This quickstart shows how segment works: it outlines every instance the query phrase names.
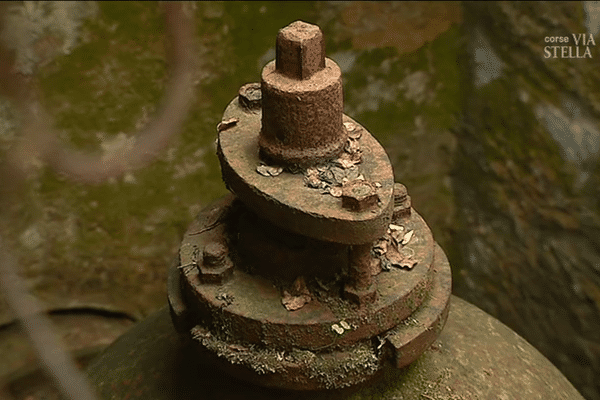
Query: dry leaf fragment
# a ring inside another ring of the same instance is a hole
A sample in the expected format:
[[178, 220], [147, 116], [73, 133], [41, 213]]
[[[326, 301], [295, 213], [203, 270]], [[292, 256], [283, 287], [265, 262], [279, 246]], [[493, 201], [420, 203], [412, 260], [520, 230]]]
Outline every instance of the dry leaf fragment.
[[348, 169], [361, 162], [360, 152], [355, 153], [352, 155], [346, 152], [343, 152], [338, 159], [335, 160], [335, 163], [345, 169]]
[[408, 244], [412, 237], [414, 233], [414, 230], [411, 230], [405, 234], [402, 240], [401, 244], [404, 245]]
[[332, 183], [337, 184], [342, 184], [343, 179], [346, 175], [346, 171], [344, 169], [337, 167], [334, 166], [330, 168], [331, 174], [333, 178], [334, 182]]
[[388, 245], [388, 240], [384, 238], [383, 239], [379, 239], [379, 240], [375, 246], [373, 247], [373, 251], [376, 255], [380, 256], [384, 255], [387, 251]]
[[217, 127], [217, 131], [220, 132], [224, 131], [236, 125], [239, 120], [240, 119], [234, 118], [229, 118], [231, 119], [224, 120], [218, 123]]
[[344, 333], [344, 328], [341, 327], [337, 324], [333, 324], [331, 327], [336, 333], [340, 335]]
[[293, 311], [297, 310], [301, 308], [312, 300], [310, 293], [306, 285], [304, 278], [301, 276], [296, 279], [292, 285], [289, 291], [285, 290], [283, 292], [282, 303], [288, 311]]
[[417, 264], [417, 261], [411, 259], [407, 259], [403, 261], [399, 264], [399, 266], [400, 268], [411, 269]]
[[380, 265], [383, 271], [390, 271], [392, 266], [391, 262], [390, 262], [385, 256], [380, 258]]
[[304, 174], [304, 181], [307, 186], [311, 188], [323, 189], [328, 185], [320, 179], [319, 174], [319, 169], [311, 167], [307, 168]]
[[351, 132], [348, 132], [348, 137], [352, 140], [356, 140], [360, 139], [360, 138], [362, 134], [361, 130], [355, 130]]
[[329, 193], [334, 197], [341, 197], [342, 193], [342, 187], [338, 186], [334, 186], [336, 187], [332, 187], [329, 189]]
[[404, 227], [394, 224], [390, 224], [389, 227], [390, 230], [393, 231], [403, 231], [404, 229]]
[[283, 168], [282, 167], [274, 166], [268, 166], [268, 168], [267, 169], [269, 174], [274, 177], [279, 175], [283, 172]]
[[399, 230], [395, 230], [397, 231], [391, 231], [389, 234], [392, 239], [393, 243], [396, 247], [399, 247], [403, 238], [403, 232]]
[[358, 141], [354, 140], [348, 140], [345, 145], [344, 147], [344, 151], [350, 154], [356, 154], [354, 153], [360, 152], [360, 146]]
[[288, 311], [293, 311], [297, 310], [301, 308], [311, 300], [311, 298], [303, 295], [299, 296], [292, 296], [289, 292], [285, 291], [282, 299], [282, 303]]
[[393, 245], [389, 246], [385, 255], [385, 256], [393, 266], [398, 266], [403, 262], [404, 258], [399, 252], [397, 248], [397, 246]]
[[264, 176], [270, 176], [270, 175], [267, 169], [267, 166], [263, 164], [256, 166], [256, 171], [260, 174]]
[[274, 166], [270, 166], [262, 164], [257, 166], [256, 171], [260, 174], [267, 177], [272, 177], [277, 176], [283, 172], [283, 168], [282, 167]]
[[354, 124], [350, 122], [346, 122], [342, 124], [344, 125], [344, 126], [348, 132], [354, 131], [356, 128], [355, 124]]
[[348, 180], [353, 180], [357, 179], [360, 174], [360, 172], [358, 166], [353, 166], [345, 171], [345, 178]]

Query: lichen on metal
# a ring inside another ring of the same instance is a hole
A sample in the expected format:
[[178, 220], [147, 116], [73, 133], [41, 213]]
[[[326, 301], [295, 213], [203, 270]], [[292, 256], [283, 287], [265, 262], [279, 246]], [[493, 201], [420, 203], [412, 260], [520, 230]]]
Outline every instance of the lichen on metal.
[[438, 337], [447, 317], [451, 285], [451, 272], [425, 221], [413, 209], [405, 186], [394, 182], [393, 170], [385, 150], [365, 128], [343, 113], [342, 79], [339, 67], [325, 56], [323, 35], [319, 27], [298, 20], [279, 31], [276, 42], [276, 59], [263, 68], [261, 83], [245, 84], [226, 109], [218, 129], [217, 151], [225, 183], [232, 193], [204, 209], [189, 228], [180, 247], [180, 266], [171, 268], [169, 276], [169, 301], [175, 327], [203, 356], [238, 377], [265, 386], [299, 390], [338, 389], [375, 379], [387, 368], [401, 368], [411, 363]]

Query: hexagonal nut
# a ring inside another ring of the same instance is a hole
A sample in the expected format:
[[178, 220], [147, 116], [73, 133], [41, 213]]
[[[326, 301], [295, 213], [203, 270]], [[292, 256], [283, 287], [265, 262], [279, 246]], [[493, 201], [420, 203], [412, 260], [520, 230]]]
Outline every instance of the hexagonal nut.
[[233, 275], [233, 265], [228, 258], [225, 263], [217, 267], [212, 266], [208, 267], [204, 265], [198, 266], [199, 274], [199, 278], [200, 282], [208, 284], [221, 284], [225, 282], [230, 279]]
[[400, 183], [396, 182], [393, 187], [393, 191], [394, 203], [395, 206], [399, 206], [405, 199], [408, 195], [406, 186]]
[[220, 267], [224, 262], [226, 258], [228, 253], [228, 249], [223, 243], [217, 242], [210, 242], [205, 245], [202, 254], [202, 265], [208, 268], [213, 267]]
[[377, 195], [375, 186], [364, 180], [355, 179], [355, 180], [347, 182], [342, 188], [342, 207], [358, 212], [370, 209], [376, 206], [380, 196]]
[[206, 243], [202, 252], [202, 261], [198, 267], [199, 275], [199, 280], [203, 283], [210, 283], [217, 284], [222, 283], [230, 278], [233, 272], [233, 264], [228, 256], [228, 247], [223, 243], [216, 241], [215, 242]]
[[351, 284], [345, 284], [343, 293], [345, 298], [361, 306], [372, 303], [376, 301], [378, 297], [378, 295], [375, 284], [371, 284], [368, 288], [364, 289], [358, 289]]
[[238, 98], [239, 103], [244, 109], [253, 111], [261, 109], [262, 103], [262, 94], [261, 87], [260, 83], [249, 83], [244, 85], [239, 89]]
[[401, 219], [409, 217], [411, 214], [411, 197], [407, 194], [403, 201], [396, 205], [396, 201], [393, 210], [393, 217], [392, 215], [393, 220]]

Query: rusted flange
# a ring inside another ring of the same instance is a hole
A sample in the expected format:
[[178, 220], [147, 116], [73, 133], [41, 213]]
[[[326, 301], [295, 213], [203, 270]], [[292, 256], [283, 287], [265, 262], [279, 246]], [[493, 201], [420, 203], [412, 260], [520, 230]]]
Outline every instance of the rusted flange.
[[[393, 186], [394, 182], [391, 164], [384, 149], [363, 127], [342, 113], [343, 105], [341, 71], [334, 61], [325, 58], [322, 32], [317, 26], [298, 21], [282, 29], [277, 36], [276, 59], [263, 68], [260, 94], [257, 84], [246, 84], [240, 90], [240, 96], [229, 104], [219, 125], [218, 151], [223, 177], [228, 187], [254, 212], [278, 226], [315, 239], [347, 244], [366, 244], [383, 235], [391, 220], [394, 205]], [[340, 195], [328, 196], [306, 185], [303, 172], [308, 167], [324, 168], [336, 162], [346, 169], [353, 168], [359, 171], [353, 181], [333, 190]], [[365, 188], [370, 189], [367, 195], [361, 194]]]
[[[169, 294], [177, 328], [195, 342], [199, 349], [212, 355], [219, 365], [235, 372], [238, 376], [268, 386], [305, 390], [344, 387], [370, 379], [387, 363], [399, 365], [413, 361], [416, 356], [415, 351], [436, 338], [444, 321], [449, 296], [450, 272], [445, 270], [443, 254], [436, 253], [434, 241], [426, 224], [416, 212], [402, 222], [406, 232], [413, 232], [410, 242], [405, 248], [410, 250], [416, 265], [411, 269], [392, 268], [388, 271], [374, 271], [372, 285], [377, 291], [377, 299], [365, 307], [359, 307], [335, 294], [340, 291], [343, 280], [320, 283], [307, 277], [307, 289], [311, 300], [298, 310], [289, 311], [282, 304], [283, 288], [276, 282], [258, 274], [250, 274], [243, 268], [248, 262], [261, 263], [261, 259], [245, 260], [243, 255], [238, 254], [237, 223], [247, 209], [232, 196], [228, 196], [201, 212], [186, 234], [181, 247], [191, 249], [204, 249], [208, 246], [221, 248], [214, 243], [227, 243], [230, 249], [228, 256], [237, 263], [230, 278], [219, 285], [203, 280], [203, 269], [189, 263], [173, 269], [170, 275], [170, 292], [179, 291], [177, 295]], [[414, 324], [415, 311], [427, 316], [427, 324]], [[326, 379], [315, 371], [328, 365], [333, 371]], [[386, 339], [389, 343], [386, 351], [381, 349]], [[346, 364], [349, 373], [341, 374]], [[372, 342], [378, 336], [382, 341]]]
[[247, 113], [239, 104], [238, 100], [234, 99], [224, 112], [223, 121], [236, 121], [235, 124], [219, 132], [218, 143], [218, 151], [223, 178], [229, 189], [257, 214], [278, 226], [315, 239], [347, 244], [356, 244], [367, 243], [376, 239], [384, 234], [391, 220], [394, 203], [393, 196], [393, 173], [390, 161], [384, 149], [370, 133], [350, 117], [343, 115], [343, 122], [354, 125], [354, 132], [361, 132], [358, 142], [362, 151], [362, 162], [357, 165], [365, 179], [375, 185], [375, 193], [379, 200], [370, 208], [356, 210], [342, 207], [342, 198], [328, 195], [306, 186], [303, 173], [293, 173], [286, 169], [276, 176], [264, 176], [258, 173], [256, 168], [264, 162], [259, 156], [258, 140], [261, 127], [261, 113]]

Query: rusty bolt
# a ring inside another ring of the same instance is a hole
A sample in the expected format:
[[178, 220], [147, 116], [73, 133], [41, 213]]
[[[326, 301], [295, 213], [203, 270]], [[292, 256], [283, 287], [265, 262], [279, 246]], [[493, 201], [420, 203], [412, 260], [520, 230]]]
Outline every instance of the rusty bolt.
[[342, 188], [342, 206], [353, 211], [364, 211], [372, 208], [376, 205], [379, 198], [376, 192], [376, 188], [370, 183], [364, 180], [355, 179], [357, 180], [347, 182]]
[[393, 219], [403, 218], [410, 216], [411, 212], [411, 199], [407, 192], [407, 188], [403, 184], [399, 183], [395, 183], [393, 188], [394, 202], [393, 215]]
[[377, 297], [376, 287], [373, 283], [371, 268], [371, 263], [373, 258], [371, 254], [372, 243], [357, 245], [351, 246], [349, 257], [350, 266], [349, 271], [350, 275], [349, 280], [344, 287], [344, 293], [345, 297], [361, 306], [375, 301]]
[[206, 244], [203, 250], [203, 265], [208, 266], [217, 267], [223, 264], [224, 261], [227, 254], [227, 249], [222, 243], [214, 242]]
[[347, 133], [342, 124], [343, 106], [343, 97], [341, 71], [335, 62], [325, 57], [323, 34], [318, 26], [297, 21], [279, 31], [276, 42], [276, 59], [265, 66], [261, 76], [262, 104], [262, 125], [259, 141], [261, 157], [270, 163], [308, 167], [336, 158], [342, 151], [347, 139]]
[[202, 255], [203, 259], [202, 265], [198, 267], [200, 273], [199, 278], [202, 283], [220, 284], [224, 282], [233, 275], [233, 264], [227, 254], [227, 249], [224, 244], [216, 242], [212, 242], [205, 245]]
[[325, 68], [325, 55], [323, 34], [318, 26], [306, 23], [302, 21], [296, 21], [279, 31], [276, 41], [276, 68], [278, 72], [290, 78], [301, 80], [310, 78], [313, 74]]
[[261, 103], [262, 95], [261, 90], [260, 83], [249, 83], [242, 86], [239, 90], [239, 95], [238, 99], [239, 103], [244, 109], [249, 110], [257, 110], [261, 108]]

